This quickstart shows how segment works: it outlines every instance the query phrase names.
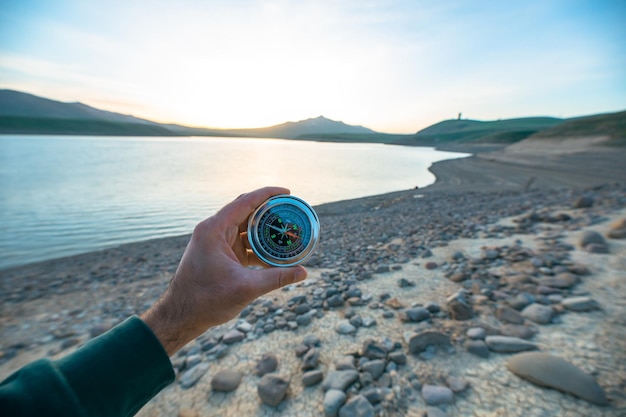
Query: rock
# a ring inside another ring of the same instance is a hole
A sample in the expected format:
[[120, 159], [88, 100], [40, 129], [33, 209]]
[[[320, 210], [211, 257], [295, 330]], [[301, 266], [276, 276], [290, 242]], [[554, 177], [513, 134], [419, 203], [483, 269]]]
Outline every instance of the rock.
[[474, 340], [483, 340], [486, 336], [486, 330], [480, 327], [472, 327], [474, 328], [469, 328], [466, 333], [466, 336]]
[[264, 403], [271, 406], [276, 406], [282, 401], [286, 394], [290, 382], [288, 378], [284, 376], [276, 374], [267, 374], [262, 377], [257, 386], [257, 391], [259, 396]]
[[303, 371], [315, 369], [319, 362], [320, 351], [316, 348], [312, 348], [303, 356], [303, 363], [301, 368]]
[[264, 353], [259, 361], [255, 364], [255, 371], [256, 375], [261, 376], [265, 375], [265, 374], [273, 372], [277, 369], [278, 365], [278, 359], [276, 355], [272, 353]]
[[535, 281], [540, 285], [563, 289], [568, 288], [578, 283], [579, 279], [577, 276], [569, 272], [564, 272], [554, 276], [550, 276], [541, 278]]
[[611, 224], [611, 227], [607, 234], [608, 237], [614, 239], [626, 239], [626, 218], [617, 220], [617, 221]]
[[351, 398], [340, 408], [339, 413], [339, 417], [374, 417], [375, 413], [373, 406], [370, 403], [364, 396], [360, 395], [356, 395]]
[[426, 320], [430, 318], [430, 312], [426, 308], [420, 307], [414, 307], [405, 310], [404, 313], [406, 315], [407, 321], [414, 322], [420, 322]]
[[523, 339], [529, 339], [533, 337], [537, 333], [534, 327], [522, 325], [512, 325], [508, 324], [510, 325], [505, 325], [501, 327], [501, 335], [506, 336], [517, 337]]
[[329, 307], [339, 307], [344, 305], [344, 301], [343, 297], [339, 294], [335, 294], [329, 298], [326, 301]]
[[468, 381], [463, 378], [459, 377], [451, 376], [447, 378], [446, 379], [446, 383], [451, 390], [455, 393], [459, 393], [467, 389], [468, 385], [469, 385]]
[[415, 286], [415, 282], [407, 280], [406, 278], [400, 278], [397, 282], [398, 286], [401, 288], [411, 287]]
[[242, 374], [238, 371], [230, 369], [223, 369], [218, 372], [213, 378], [211, 382], [211, 387], [213, 391], [225, 392], [229, 392], [235, 390], [238, 386], [242, 378]]
[[325, 393], [323, 403], [324, 412], [326, 417], [336, 417], [341, 406], [345, 403], [346, 399], [346, 394], [342, 390], [334, 389], [330, 389]]
[[311, 347], [317, 347], [321, 345], [321, 340], [318, 336], [313, 334], [310, 334], [305, 336], [302, 343], [306, 346]]
[[604, 391], [591, 376], [585, 373], [577, 367], [562, 358], [541, 352], [530, 352], [513, 356], [509, 358], [506, 365], [509, 370], [518, 376], [538, 385], [558, 390], [576, 396], [594, 404], [601, 405], [607, 405], [608, 401]]
[[245, 334], [235, 329], [233, 329], [224, 334], [223, 339], [222, 337], [222, 342], [226, 344], [232, 344], [240, 341], [244, 339], [245, 338]]
[[185, 389], [192, 387], [194, 385], [202, 378], [209, 368], [209, 363], [201, 363], [196, 366], [184, 372], [180, 377], [179, 382], [182, 388]]
[[428, 330], [420, 333], [411, 333], [405, 334], [405, 340], [409, 346], [409, 352], [413, 354], [417, 354], [425, 350], [427, 346], [431, 345], [438, 346], [449, 346], [451, 343], [450, 337], [443, 333], [436, 331]]
[[601, 234], [597, 232], [588, 230], [583, 232], [579, 240], [579, 244], [581, 248], [585, 248], [587, 245], [592, 244], [606, 245], [606, 242]]
[[593, 299], [584, 295], [579, 297], [569, 297], [562, 300], [561, 303], [565, 308], [569, 310], [578, 312], [595, 310], [599, 308], [598, 303]]
[[589, 196], [583, 196], [579, 198], [578, 198], [574, 204], [574, 208], [578, 209], [583, 208], [589, 208], [593, 206], [594, 201], [593, 197]]
[[362, 365], [362, 370], [371, 374], [372, 378], [376, 380], [381, 376], [385, 369], [386, 364], [384, 360], [380, 359], [375, 360], [371, 360]]
[[390, 360], [398, 365], [404, 365], [407, 363], [407, 359], [406, 355], [402, 352], [392, 352], [388, 355]]
[[387, 355], [387, 350], [383, 344], [373, 339], [369, 338], [363, 342], [362, 353], [363, 356], [369, 359], [385, 359]]
[[314, 385], [318, 383], [322, 380], [324, 376], [322, 371], [320, 370], [310, 370], [312, 371], [305, 372], [302, 376], [302, 384], [305, 386], [309, 386]]
[[480, 340], [473, 340], [467, 342], [465, 346], [467, 351], [472, 354], [473, 354], [482, 358], [489, 358], [489, 349], [484, 341]]
[[358, 372], [355, 370], [336, 370], [328, 372], [322, 383], [322, 388], [326, 391], [332, 389], [336, 389], [344, 391], [357, 380], [358, 376]]
[[506, 301], [510, 306], [516, 310], [521, 310], [528, 305], [535, 301], [535, 297], [533, 295], [526, 293], [519, 293], [514, 298], [510, 298]]
[[421, 393], [427, 405], [431, 405], [452, 404], [454, 401], [454, 396], [453, 392], [449, 388], [441, 386], [429, 385], [424, 385], [422, 388]]
[[513, 308], [502, 305], [499, 305], [496, 310], [496, 318], [502, 322], [506, 323], [515, 324], [523, 324], [524, 318], [518, 311], [513, 309]]
[[439, 266], [438, 265], [436, 262], [430, 261], [426, 263], [425, 266], [426, 269], [431, 270], [435, 269]]
[[533, 303], [528, 306], [522, 310], [521, 315], [526, 318], [538, 324], [549, 324], [554, 314], [554, 311], [552, 307], [537, 303]]
[[359, 394], [363, 396], [373, 405], [377, 404], [383, 401], [384, 395], [382, 389], [377, 387], [370, 387], [361, 390]]
[[502, 353], [513, 353], [530, 350], [537, 350], [538, 348], [535, 344], [519, 338], [506, 336], [486, 336], [485, 342], [490, 350], [495, 352]]
[[355, 326], [354, 326], [347, 320], [341, 320], [337, 325], [335, 329], [337, 333], [346, 335], [351, 334], [355, 334], [357, 330]]
[[355, 364], [354, 363], [355, 359], [354, 356], [350, 355], [346, 355], [339, 358], [339, 359], [335, 361], [335, 369], [338, 370], [356, 370]]
[[391, 308], [396, 310], [400, 309], [404, 307], [400, 301], [396, 298], [395, 297], [387, 300], [386, 300], [384, 304]]
[[468, 291], [461, 289], [447, 299], [447, 307], [450, 314], [453, 319], [458, 320], [467, 320], [473, 317], [473, 309], [471, 303], [470, 293]]

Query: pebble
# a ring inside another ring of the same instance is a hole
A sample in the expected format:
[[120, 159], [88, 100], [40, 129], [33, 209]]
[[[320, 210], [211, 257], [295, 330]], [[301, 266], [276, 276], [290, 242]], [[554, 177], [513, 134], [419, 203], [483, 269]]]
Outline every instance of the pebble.
[[611, 227], [606, 236], [613, 239], [626, 239], [626, 218], [624, 218], [616, 221], [611, 224]]
[[508, 369], [519, 377], [526, 379], [538, 385], [555, 389], [578, 397], [597, 405], [606, 405], [608, 401], [603, 389], [597, 383], [592, 377], [562, 358], [541, 352], [530, 352], [512, 356], [506, 363]]
[[262, 377], [257, 386], [257, 391], [259, 396], [264, 403], [270, 406], [276, 406], [282, 401], [286, 394], [290, 381], [286, 376], [275, 374], [267, 374]]
[[278, 365], [278, 359], [276, 355], [272, 353], [264, 353], [259, 361], [255, 364], [255, 374], [262, 377], [265, 374], [273, 372], [277, 369]]
[[467, 351], [472, 354], [482, 358], [489, 358], [489, 348], [483, 340], [472, 340], [467, 342], [465, 346]]
[[537, 303], [533, 303], [524, 308], [521, 313], [522, 316], [538, 324], [547, 324], [551, 321], [554, 314], [554, 310], [552, 307]]
[[234, 329], [225, 333], [222, 339], [222, 342], [226, 344], [232, 344], [240, 341], [244, 339], [245, 338], [245, 334], [238, 330]]
[[485, 342], [490, 350], [495, 352], [502, 353], [512, 353], [530, 350], [537, 350], [538, 348], [536, 345], [523, 339], [515, 337], [505, 336], [486, 336]]
[[421, 392], [422, 396], [427, 405], [433, 405], [452, 404], [454, 401], [454, 396], [453, 392], [449, 388], [441, 386], [429, 385], [423, 385]]
[[363, 395], [357, 395], [352, 397], [340, 408], [339, 413], [339, 417], [374, 417], [375, 411], [373, 407], [370, 403]]
[[310, 370], [312, 371], [305, 372], [302, 376], [302, 384], [305, 386], [311, 386], [316, 384], [320, 382], [324, 377], [324, 373], [320, 370]]
[[472, 327], [474, 328], [469, 328], [466, 333], [467, 337], [474, 340], [483, 340], [486, 336], [486, 330], [480, 327]]
[[431, 315], [429, 311], [423, 307], [415, 307], [404, 310], [404, 313], [409, 322], [420, 322], [429, 319]]
[[598, 304], [595, 300], [590, 297], [584, 296], [578, 297], [572, 297], [564, 298], [560, 303], [567, 309], [573, 311], [579, 312], [595, 310], [599, 308]]
[[230, 369], [223, 369], [218, 372], [213, 378], [211, 382], [211, 387], [213, 391], [225, 392], [229, 392], [235, 390], [238, 386], [242, 378], [242, 374], [238, 371]]
[[524, 317], [516, 310], [512, 308], [503, 305], [499, 305], [496, 310], [495, 314], [497, 319], [502, 322], [506, 323], [515, 324], [522, 324], [524, 321]]
[[349, 320], [342, 320], [336, 325], [335, 329], [337, 333], [347, 335], [356, 333], [357, 329], [354, 325], [351, 324]]
[[181, 376], [179, 380], [180, 385], [183, 389], [187, 389], [195, 385], [204, 375], [208, 371], [209, 367], [209, 363], [201, 363], [196, 366], [184, 372]]
[[386, 364], [384, 360], [378, 359], [369, 361], [362, 366], [362, 370], [370, 374], [375, 381], [381, 376], [385, 369]]
[[473, 317], [473, 310], [470, 299], [470, 293], [463, 289], [462, 289], [451, 295], [447, 300], [447, 307], [450, 314], [453, 319], [458, 320], [467, 320]]
[[315, 369], [318, 365], [319, 362], [320, 352], [317, 348], [312, 348], [303, 356], [303, 363], [301, 369], [304, 371]]
[[322, 383], [322, 388], [326, 391], [332, 389], [336, 389], [344, 391], [358, 379], [359, 373], [355, 370], [337, 370], [328, 372]]
[[336, 417], [341, 406], [345, 403], [346, 399], [346, 395], [342, 390], [334, 389], [330, 389], [325, 393], [323, 403], [324, 412], [326, 417]]
[[428, 330], [420, 333], [405, 333], [405, 340], [409, 346], [409, 352], [413, 354], [417, 354], [425, 350], [429, 345], [442, 346], [449, 346], [451, 343], [450, 337], [443, 333], [436, 331]]
[[451, 376], [447, 378], [446, 379], [446, 383], [451, 390], [455, 393], [459, 393], [465, 391], [469, 385], [468, 381], [463, 378], [459, 377]]

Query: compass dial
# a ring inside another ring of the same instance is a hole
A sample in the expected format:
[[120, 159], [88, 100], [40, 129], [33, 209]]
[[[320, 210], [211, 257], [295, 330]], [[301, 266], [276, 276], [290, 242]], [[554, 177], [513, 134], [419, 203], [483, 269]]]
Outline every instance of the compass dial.
[[288, 195], [279, 195], [271, 198], [264, 203], [251, 215], [248, 226], [248, 238], [252, 249], [263, 262], [275, 266], [290, 266], [302, 263], [311, 255], [319, 238], [319, 220], [313, 209], [305, 202], [299, 198]]

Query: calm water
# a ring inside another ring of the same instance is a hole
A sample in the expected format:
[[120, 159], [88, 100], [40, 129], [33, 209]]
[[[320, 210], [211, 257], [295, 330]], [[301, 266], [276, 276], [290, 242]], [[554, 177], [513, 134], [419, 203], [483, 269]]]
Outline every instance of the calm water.
[[280, 185], [290, 188], [292, 193], [314, 204], [372, 195], [431, 184], [435, 178], [426, 170], [432, 162], [466, 155], [441, 152], [432, 149], [368, 144], [350, 144], [303, 142], [269, 139], [208, 138], [143, 138], [36, 136], [0, 136], [0, 269], [32, 262], [96, 250], [134, 241], [190, 233], [194, 225], [240, 194], [267, 185]]

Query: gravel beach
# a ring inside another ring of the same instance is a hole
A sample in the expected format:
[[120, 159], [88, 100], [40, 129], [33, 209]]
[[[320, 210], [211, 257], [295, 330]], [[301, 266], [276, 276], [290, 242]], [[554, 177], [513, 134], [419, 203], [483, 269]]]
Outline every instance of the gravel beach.
[[[319, 248], [307, 264], [308, 280], [272, 293], [252, 303], [233, 321], [211, 329], [171, 358], [178, 379], [139, 411], [140, 416], [563, 416], [626, 416], [626, 183], [626, 153], [623, 149], [587, 148], [566, 155], [516, 156], [503, 150], [480, 151], [471, 158], [439, 162], [430, 169], [438, 178], [433, 186], [317, 206], [323, 230]], [[145, 311], [166, 288], [190, 236], [134, 243], [107, 250], [0, 271], [0, 379], [36, 358], [63, 356], [127, 317]]]

